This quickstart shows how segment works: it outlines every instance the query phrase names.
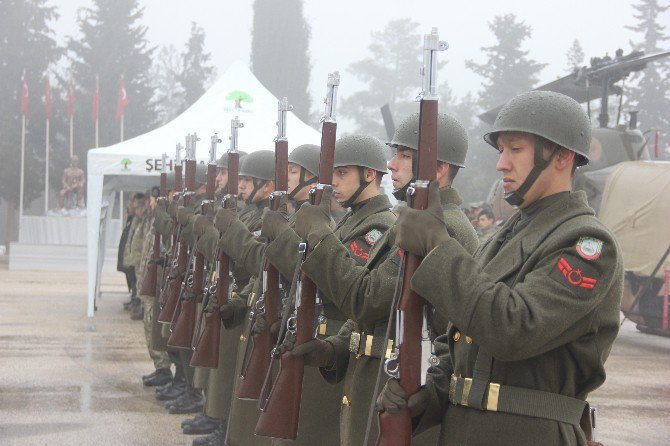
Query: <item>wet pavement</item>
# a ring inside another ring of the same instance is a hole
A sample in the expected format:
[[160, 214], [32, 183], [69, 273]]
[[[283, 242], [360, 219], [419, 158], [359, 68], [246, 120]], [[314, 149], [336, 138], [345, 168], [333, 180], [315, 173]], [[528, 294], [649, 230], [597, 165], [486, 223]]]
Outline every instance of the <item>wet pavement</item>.
[[[182, 435], [179, 424], [187, 416], [171, 415], [155, 400], [153, 388], [143, 388], [140, 376], [152, 371], [153, 367], [147, 353], [141, 321], [131, 321], [120, 305], [128, 298], [122, 274], [103, 275], [102, 295], [95, 318], [96, 332], [89, 331], [86, 315], [86, 273], [36, 273], [0, 270], [0, 445], [189, 445], [193, 437]], [[599, 408], [599, 439], [607, 446], [670, 444], [670, 339], [639, 333], [631, 322], [625, 322], [607, 365], [608, 375], [606, 384], [589, 398]]]

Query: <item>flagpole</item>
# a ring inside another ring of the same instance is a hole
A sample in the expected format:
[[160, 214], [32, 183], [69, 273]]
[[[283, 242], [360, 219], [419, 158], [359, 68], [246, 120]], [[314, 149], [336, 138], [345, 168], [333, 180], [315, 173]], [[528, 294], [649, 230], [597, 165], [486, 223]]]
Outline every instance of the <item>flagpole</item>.
[[49, 138], [50, 120], [48, 117], [46, 120], [46, 136], [45, 141], [46, 139], [45, 148], [45, 216], [48, 212], [49, 190]]
[[124, 116], [122, 113], [120, 120], [120, 141], [123, 142], [124, 138]]
[[71, 115], [70, 118], [69, 122], [70, 142], [70, 157], [74, 156], [73, 155], [73, 115]]
[[98, 118], [96, 118], [95, 125], [95, 146], [96, 148], [100, 145], [98, 143], [99, 141], [99, 125]]
[[24, 186], [24, 176], [25, 154], [25, 136], [26, 118], [25, 113], [22, 117], [21, 145], [21, 160], [20, 183], [19, 206], [19, 214], [20, 222], [23, 215], [23, 208]]

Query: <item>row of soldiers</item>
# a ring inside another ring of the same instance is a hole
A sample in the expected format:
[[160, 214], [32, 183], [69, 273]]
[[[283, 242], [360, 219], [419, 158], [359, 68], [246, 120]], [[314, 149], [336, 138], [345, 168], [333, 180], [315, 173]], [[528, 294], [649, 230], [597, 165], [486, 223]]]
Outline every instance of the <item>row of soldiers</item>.
[[[238, 178], [228, 177], [228, 153], [218, 161], [216, 204], [221, 202], [231, 182], [238, 181], [239, 197], [237, 210], [226, 207], [202, 214], [206, 180], [205, 166], [197, 166], [195, 198], [185, 206], [178, 190], [152, 208], [143, 259], [164, 268], [159, 284], [181, 275], [188, 294], [188, 271], [175, 271], [173, 243], [182, 243], [203, 257], [206, 264], [215, 265], [221, 250], [232, 260], [233, 288], [225, 305], [195, 297], [202, 311], [216, 314], [222, 321], [217, 368], [190, 367], [192, 349], [172, 349], [166, 346], [170, 325], [158, 323], [160, 308], [157, 295], [143, 295], [146, 340], [157, 371], [143, 378], [146, 385], [166, 383], [155, 391], [171, 413], [199, 413], [181, 424], [185, 434], [209, 434], [195, 439], [192, 444], [243, 446], [256, 445], [363, 445], [366, 438], [377, 439], [379, 427], [371, 409], [389, 412], [410, 411], [415, 444], [515, 444], [583, 445], [591, 432], [580, 429], [587, 394], [604, 383], [604, 363], [617, 332], [622, 282], [622, 260], [612, 234], [595, 218], [582, 192], [570, 192], [573, 169], [588, 162], [590, 122], [578, 103], [562, 95], [531, 91], [512, 100], [502, 109], [492, 131], [484, 139], [500, 153], [498, 165], [508, 197], [520, 210], [482, 244], [460, 207], [462, 201], [452, 182], [465, 164], [469, 140], [463, 126], [450, 115], [438, 114], [437, 175], [430, 188], [427, 210], [401, 209], [399, 217], [381, 188], [382, 175], [390, 174], [396, 199], [404, 202], [417, 175], [420, 116], [416, 113], [403, 120], [386, 146], [373, 136], [345, 135], [335, 143], [332, 188], [325, 186], [320, 204], [310, 204], [310, 190], [319, 184], [320, 147], [308, 144], [296, 146], [289, 155], [287, 201], [275, 211], [268, 207], [275, 188], [275, 152], [270, 150], [253, 151], [241, 158]], [[253, 435], [259, 416], [258, 401], [236, 397], [249, 336], [267, 329], [280, 338], [280, 350], [303, 358], [306, 364], [297, 439], [289, 440]], [[386, 335], [399, 272], [406, 252], [424, 258], [411, 281], [411, 288], [429, 303], [428, 328], [435, 359], [420, 390], [409, 396], [395, 378], [384, 379], [375, 394], [378, 373], [394, 341]], [[250, 318], [263, 287], [262, 269], [267, 261], [279, 271], [283, 290], [290, 290], [300, 272], [316, 284], [323, 307], [314, 339], [297, 344], [292, 332], [275, 323], [270, 328], [262, 315]], [[155, 258], [151, 255], [154, 230], [162, 236], [162, 256]], [[334, 200], [349, 211], [335, 223], [330, 213]], [[306, 240], [312, 251], [300, 262], [297, 247]]]

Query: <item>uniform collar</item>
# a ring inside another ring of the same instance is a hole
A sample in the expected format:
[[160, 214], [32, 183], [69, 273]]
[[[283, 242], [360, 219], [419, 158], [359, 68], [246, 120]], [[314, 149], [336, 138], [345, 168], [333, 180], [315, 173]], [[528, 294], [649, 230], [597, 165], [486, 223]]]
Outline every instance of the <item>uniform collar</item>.
[[448, 204], [453, 204], [459, 206], [463, 203], [463, 201], [459, 194], [457, 190], [450, 186], [448, 186], [440, 189], [440, 202], [443, 207]]

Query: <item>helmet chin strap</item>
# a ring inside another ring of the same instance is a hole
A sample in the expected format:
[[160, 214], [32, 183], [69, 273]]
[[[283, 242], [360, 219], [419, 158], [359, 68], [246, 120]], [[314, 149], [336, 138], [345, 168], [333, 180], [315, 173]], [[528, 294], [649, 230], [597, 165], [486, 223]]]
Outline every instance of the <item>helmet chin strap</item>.
[[352, 196], [346, 200], [340, 203], [342, 207], [348, 208], [352, 206], [360, 195], [364, 190], [371, 182], [366, 181], [364, 173], [365, 172], [365, 168], [361, 166], [358, 166], [359, 178], [359, 186]]
[[253, 183], [254, 187], [250, 195], [245, 201], [246, 204], [251, 204], [253, 203], [253, 199], [257, 193], [267, 182], [267, 180], [263, 180], [255, 178], [253, 178]]
[[308, 180], [305, 179], [306, 169], [300, 165], [300, 173], [299, 182], [296, 186], [291, 193], [287, 194], [287, 198], [294, 201], [294, 198], [301, 190], [307, 186], [309, 186], [318, 182], [318, 177], [312, 177], [312, 179]]
[[517, 190], [505, 194], [503, 199], [513, 206], [519, 206], [523, 204], [525, 195], [535, 182], [539, 176], [548, 166], [558, 150], [558, 146], [554, 146], [548, 159], [543, 159], [543, 148], [539, 138], [536, 135], [534, 146], [534, 167], [522, 184]]

